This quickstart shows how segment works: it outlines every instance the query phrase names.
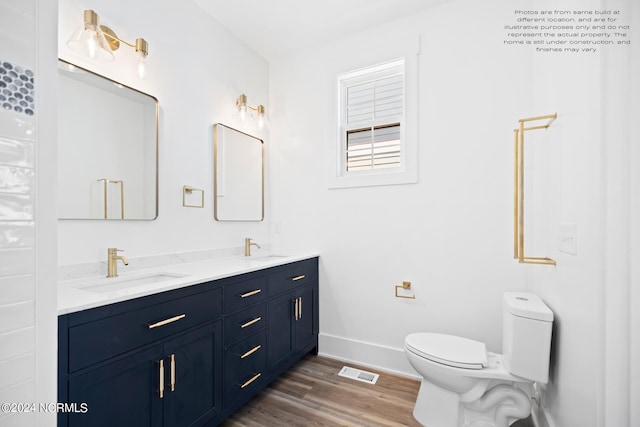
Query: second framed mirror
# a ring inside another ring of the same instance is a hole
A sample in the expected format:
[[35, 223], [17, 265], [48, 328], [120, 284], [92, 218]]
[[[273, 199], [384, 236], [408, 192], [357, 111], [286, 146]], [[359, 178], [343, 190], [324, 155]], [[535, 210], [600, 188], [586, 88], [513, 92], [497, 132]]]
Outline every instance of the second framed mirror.
[[215, 221], [262, 221], [264, 217], [264, 141], [258, 138], [222, 124], [215, 124], [213, 129], [214, 143], [214, 215]]

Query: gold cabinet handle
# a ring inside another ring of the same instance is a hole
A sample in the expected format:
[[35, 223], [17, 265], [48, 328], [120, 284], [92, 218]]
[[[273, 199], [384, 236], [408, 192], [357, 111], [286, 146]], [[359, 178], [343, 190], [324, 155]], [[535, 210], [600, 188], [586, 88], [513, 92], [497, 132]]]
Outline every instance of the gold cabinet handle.
[[[557, 118], [557, 113], [547, 115], [521, 119], [519, 121], [519, 128], [514, 130], [515, 137], [514, 144], [514, 251], [514, 256], [520, 263], [539, 264], [556, 265], [556, 261], [547, 257], [527, 257], [524, 253], [524, 151], [524, 136], [526, 131], [548, 128]], [[539, 125], [531, 125], [525, 128], [525, 123], [539, 121], [541, 120], [548, 120], [545, 124]]]
[[259, 350], [260, 350], [261, 346], [262, 345], [257, 345], [251, 349], [240, 356], [241, 359], [243, 359], [249, 356]]
[[261, 373], [256, 373], [252, 378], [248, 380], [239, 387], [242, 389], [246, 387], [258, 379], [261, 375]]
[[303, 314], [302, 307], [302, 297], [299, 297], [299, 307], [298, 305], [299, 313], [299, 319], [302, 319]]
[[294, 304], [294, 311], [295, 321], [298, 321], [298, 298], [296, 298]]
[[159, 396], [161, 400], [164, 396], [164, 359], [159, 360]]
[[292, 277], [291, 280], [294, 281], [298, 281], [305, 278], [307, 276], [305, 275], [297, 275], [299, 276]]
[[242, 329], [252, 325], [262, 320], [262, 318], [261, 317], [257, 317], [239, 326], [242, 328]]
[[260, 293], [263, 291], [261, 289], [257, 289], [243, 294], [238, 295], [242, 298], [246, 298]]
[[186, 317], [186, 314], [183, 314], [176, 316], [148, 325], [148, 329], [153, 329], [182, 319]]
[[175, 354], [171, 354], [170, 359], [171, 357], [171, 392], [175, 391], [176, 375], [176, 369]]

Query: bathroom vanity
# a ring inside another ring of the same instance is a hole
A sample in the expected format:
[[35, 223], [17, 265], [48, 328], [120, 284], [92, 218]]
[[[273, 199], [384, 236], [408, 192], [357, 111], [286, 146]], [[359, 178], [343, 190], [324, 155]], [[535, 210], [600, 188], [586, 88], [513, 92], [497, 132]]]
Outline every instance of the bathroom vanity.
[[80, 303], [83, 287], [68, 288], [66, 300], [75, 302], [62, 309], [59, 318], [59, 348], [58, 401], [71, 404], [68, 412], [59, 412], [58, 426], [169, 426], [216, 425], [309, 352], [318, 350], [318, 258], [314, 256], [291, 259], [285, 257], [261, 262], [240, 260], [220, 271], [201, 262], [194, 268], [186, 265], [176, 270], [184, 275], [169, 276], [160, 292], [155, 288], [147, 294], [130, 298], [122, 297], [122, 291], [102, 292], [102, 299], [123, 299], [104, 305], [97, 301]]

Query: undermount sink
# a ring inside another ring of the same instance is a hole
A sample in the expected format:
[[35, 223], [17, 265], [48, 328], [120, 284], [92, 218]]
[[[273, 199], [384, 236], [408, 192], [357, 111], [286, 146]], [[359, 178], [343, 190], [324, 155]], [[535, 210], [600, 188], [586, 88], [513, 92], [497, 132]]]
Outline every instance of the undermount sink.
[[186, 275], [162, 272], [133, 277], [121, 277], [100, 279], [102, 280], [82, 286], [78, 288], [88, 291], [98, 293], [105, 293], [125, 289], [134, 288], [140, 286], [158, 283], [179, 278], [186, 277]]
[[268, 255], [266, 256], [252, 256], [246, 257], [247, 262], [248, 261], [263, 262], [268, 262], [277, 261], [289, 257], [286, 255]]

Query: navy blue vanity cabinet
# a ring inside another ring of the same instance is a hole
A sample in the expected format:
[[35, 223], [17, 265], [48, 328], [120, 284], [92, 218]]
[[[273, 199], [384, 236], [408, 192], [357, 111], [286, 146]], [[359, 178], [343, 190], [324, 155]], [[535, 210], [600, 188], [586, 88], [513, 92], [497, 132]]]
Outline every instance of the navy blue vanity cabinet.
[[272, 376], [279, 375], [308, 352], [314, 350], [317, 354], [318, 336], [318, 269], [317, 258], [292, 264], [278, 270], [274, 269], [268, 276], [268, 282], [270, 299], [269, 304], [269, 325], [268, 334], [269, 338], [268, 361], [269, 371]]
[[58, 413], [58, 427], [88, 426], [149, 427], [216, 426], [310, 351], [318, 351], [318, 258], [311, 258], [131, 300], [59, 316], [59, 361], [58, 402], [86, 404], [87, 413]]
[[189, 426], [202, 425], [222, 411], [222, 372], [223, 367], [222, 314], [222, 289], [213, 282], [92, 309], [59, 317], [59, 402], [86, 403], [87, 413], [59, 413], [58, 426]]

